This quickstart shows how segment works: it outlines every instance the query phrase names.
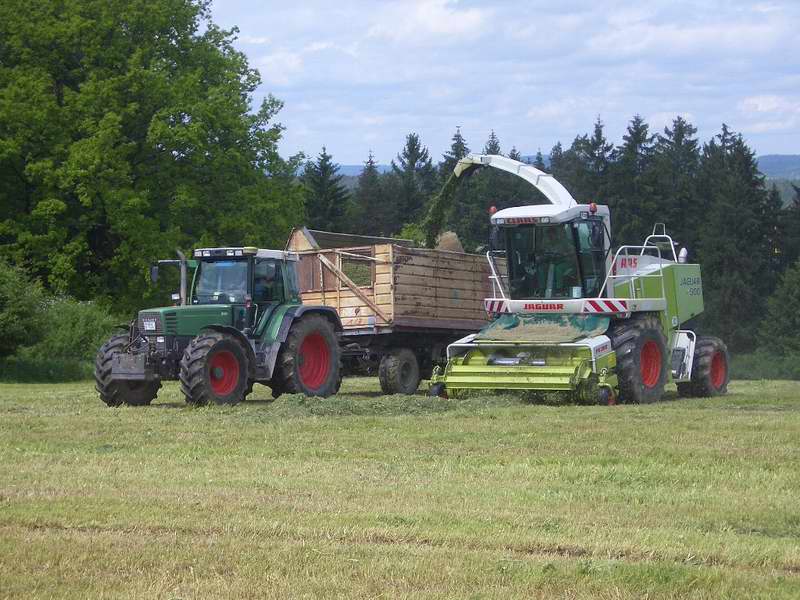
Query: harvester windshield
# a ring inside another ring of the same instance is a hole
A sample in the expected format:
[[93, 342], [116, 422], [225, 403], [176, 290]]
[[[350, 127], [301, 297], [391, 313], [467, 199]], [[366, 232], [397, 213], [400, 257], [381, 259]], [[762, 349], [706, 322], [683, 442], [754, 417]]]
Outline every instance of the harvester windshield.
[[595, 221], [580, 220], [554, 225], [521, 225], [507, 228], [506, 241], [511, 299], [568, 299], [594, 296], [598, 294], [604, 277], [604, 257], [602, 225]]
[[206, 261], [200, 262], [197, 277], [197, 283], [195, 291], [196, 303], [201, 304], [228, 303], [244, 303], [247, 292], [248, 270], [248, 260], [225, 260], [223, 261]]

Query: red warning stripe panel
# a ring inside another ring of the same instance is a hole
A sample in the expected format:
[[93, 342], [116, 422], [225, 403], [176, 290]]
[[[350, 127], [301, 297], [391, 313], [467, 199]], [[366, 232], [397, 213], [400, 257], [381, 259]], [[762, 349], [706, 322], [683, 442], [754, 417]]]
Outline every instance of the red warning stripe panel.
[[502, 300], [495, 300], [485, 299], [484, 302], [485, 311], [490, 314], [494, 314], [506, 312], [510, 312], [506, 302]]
[[590, 313], [604, 313], [602, 314], [628, 312], [628, 308], [627, 301], [623, 300], [615, 300], [600, 299], [596, 300], [587, 300], [584, 305], [583, 312]]

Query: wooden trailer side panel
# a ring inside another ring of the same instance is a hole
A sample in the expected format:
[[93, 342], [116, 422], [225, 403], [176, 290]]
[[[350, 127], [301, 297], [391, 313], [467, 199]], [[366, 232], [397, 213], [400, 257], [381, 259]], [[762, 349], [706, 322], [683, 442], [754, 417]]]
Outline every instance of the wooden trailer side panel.
[[438, 250], [393, 246], [394, 319], [398, 323], [411, 324], [416, 323], [420, 326], [473, 329], [480, 328], [488, 319], [482, 300], [491, 295], [488, 264], [484, 256]]
[[[388, 325], [393, 322], [391, 244], [378, 244], [373, 246], [301, 253], [298, 273], [303, 304], [331, 306], [336, 309], [345, 329], [353, 329]], [[355, 284], [358, 290], [358, 294], [319, 259], [320, 255]], [[356, 258], [363, 255], [364, 259]]]

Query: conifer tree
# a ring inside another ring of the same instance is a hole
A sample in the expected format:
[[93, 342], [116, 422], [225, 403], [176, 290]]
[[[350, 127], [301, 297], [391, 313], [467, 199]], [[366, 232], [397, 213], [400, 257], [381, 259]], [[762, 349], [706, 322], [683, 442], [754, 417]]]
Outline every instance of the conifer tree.
[[622, 143], [614, 152], [614, 161], [610, 166], [609, 177], [605, 187], [608, 191], [608, 201], [615, 220], [619, 225], [614, 227], [613, 238], [621, 243], [640, 243], [652, 229], [653, 223], [663, 221], [653, 195], [652, 175], [651, 171], [653, 151], [652, 146], [653, 136], [650, 135], [648, 126], [640, 115], [635, 115], [627, 127]]
[[436, 191], [438, 180], [427, 148], [422, 144], [418, 135], [412, 132], [406, 136], [406, 142], [403, 149], [391, 163], [393, 175], [396, 177], [390, 181], [397, 195], [398, 211], [404, 223], [415, 222], [424, 215], [429, 197]]
[[699, 175], [699, 195], [703, 204], [703, 219], [698, 228], [698, 253], [703, 272], [705, 311], [700, 317], [705, 330], [723, 338], [734, 351], [750, 351], [755, 345], [758, 321], [754, 316], [765, 314], [765, 300], [774, 288], [774, 272], [769, 269], [773, 223], [763, 219], [770, 204], [763, 177], [758, 171], [754, 154], [740, 137], [723, 124], [722, 131], [704, 146]]
[[453, 136], [451, 145], [449, 150], [443, 154], [443, 159], [439, 165], [440, 175], [445, 182], [452, 173], [458, 160], [466, 156], [470, 151], [466, 141], [460, 130], [460, 126], [457, 126], [456, 131]]
[[337, 231], [344, 226], [343, 218], [346, 213], [349, 194], [345, 186], [341, 183], [343, 176], [339, 174], [339, 165], [333, 162], [324, 145], [316, 161], [307, 162], [301, 179], [305, 190], [307, 222], [311, 228]]
[[501, 153], [501, 148], [499, 139], [494, 130], [492, 128], [489, 138], [486, 143], [483, 149], [483, 154], [500, 155]]
[[654, 196], [668, 230], [675, 240], [692, 252], [696, 250], [699, 230], [701, 223], [702, 204], [698, 196], [697, 185], [700, 160], [700, 149], [696, 136], [697, 129], [679, 115], [674, 119], [671, 129], [667, 126], [656, 138], [653, 153]]
[[396, 217], [393, 205], [387, 202], [382, 192], [381, 177], [371, 150], [364, 164], [364, 168], [358, 177], [358, 181], [348, 213], [348, 231], [364, 235], [389, 234]]
[[519, 161], [522, 161], [522, 157], [521, 153], [517, 150], [515, 146], [512, 146], [511, 150], [509, 151], [508, 158]]
[[[538, 169], [546, 172], [547, 170], [543, 155], [540, 149], [538, 149], [534, 159], [533, 166]], [[560, 150], [560, 143], [557, 145]], [[551, 165], [552, 163], [552, 156], [551, 158]]]

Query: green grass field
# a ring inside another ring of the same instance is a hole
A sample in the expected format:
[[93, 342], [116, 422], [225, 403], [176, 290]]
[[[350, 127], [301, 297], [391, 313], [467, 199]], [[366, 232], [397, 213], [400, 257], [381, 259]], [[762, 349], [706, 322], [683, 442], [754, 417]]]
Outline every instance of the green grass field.
[[606, 407], [532, 405], [519, 395], [477, 396], [457, 400], [379, 396], [374, 379], [347, 379], [340, 396], [326, 400], [287, 396], [271, 403], [268, 389], [258, 386], [250, 401], [235, 407], [187, 408], [175, 384], [167, 385], [151, 408], [104, 408], [89, 383], [53, 385], [0, 384], [0, 597], [257, 598], [313, 597], [778, 598], [800, 598], [800, 396], [797, 382], [734, 382], [728, 397], [705, 400], [670, 400], [657, 405]]

